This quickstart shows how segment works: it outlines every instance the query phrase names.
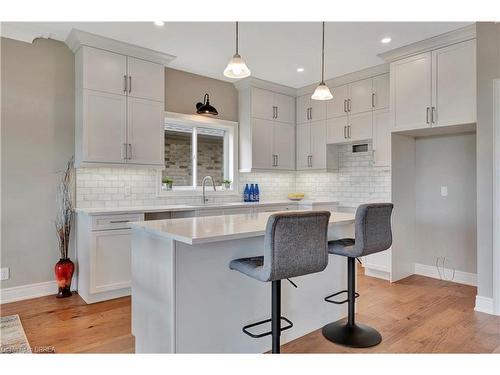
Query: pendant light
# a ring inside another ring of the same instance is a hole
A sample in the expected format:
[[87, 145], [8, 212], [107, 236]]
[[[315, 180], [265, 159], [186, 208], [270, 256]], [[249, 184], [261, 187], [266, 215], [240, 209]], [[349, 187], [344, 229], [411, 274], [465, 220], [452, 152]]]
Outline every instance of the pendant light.
[[329, 100], [333, 98], [332, 94], [331, 94], [330, 90], [324, 81], [324, 55], [325, 33], [325, 22], [323, 22], [322, 25], [322, 68], [321, 81], [320, 83], [315, 90], [311, 97], [314, 100]]
[[238, 22], [236, 22], [236, 52], [229, 62], [224, 72], [224, 76], [231, 78], [235, 78], [238, 79], [248, 77], [251, 73], [245, 62], [241, 57], [238, 52]]
[[218, 110], [217, 112], [216, 108], [211, 105], [210, 106], [209, 95], [207, 92], [204, 96], [204, 98], [203, 103], [199, 102], [196, 105], [197, 110], [197, 114], [207, 115], [206, 114], [217, 116], [215, 115], [218, 115]]

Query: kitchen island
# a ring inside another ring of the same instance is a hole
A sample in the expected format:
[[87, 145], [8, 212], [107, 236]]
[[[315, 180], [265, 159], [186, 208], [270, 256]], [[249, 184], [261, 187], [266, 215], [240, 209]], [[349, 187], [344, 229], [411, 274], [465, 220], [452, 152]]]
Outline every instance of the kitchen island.
[[[229, 269], [228, 265], [232, 259], [263, 254], [264, 236], [267, 220], [272, 213], [252, 213], [232, 215], [160, 220], [132, 223], [132, 332], [135, 337], [136, 353], [261, 353], [270, 349], [271, 342], [270, 337], [254, 339], [244, 334], [241, 329], [245, 325], [270, 317], [271, 284], [259, 282]], [[345, 287], [345, 258], [330, 256], [328, 266], [323, 272], [294, 278], [297, 288], [284, 281], [282, 292], [282, 314], [294, 322], [294, 327], [282, 333], [282, 344], [304, 335], [346, 315], [345, 305], [335, 305], [324, 302], [322, 298]], [[329, 239], [353, 236], [354, 214], [332, 212], [329, 227]]]

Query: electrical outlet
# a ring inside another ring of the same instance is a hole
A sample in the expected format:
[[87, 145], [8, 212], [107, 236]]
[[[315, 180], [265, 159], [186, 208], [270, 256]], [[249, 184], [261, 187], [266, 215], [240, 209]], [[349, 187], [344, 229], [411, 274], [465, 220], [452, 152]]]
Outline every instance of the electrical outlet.
[[441, 195], [442, 197], [446, 197], [448, 195], [448, 191], [447, 186], [441, 186]]
[[10, 278], [9, 269], [10, 268], [1, 268], [0, 276], [0, 280], [8, 280]]

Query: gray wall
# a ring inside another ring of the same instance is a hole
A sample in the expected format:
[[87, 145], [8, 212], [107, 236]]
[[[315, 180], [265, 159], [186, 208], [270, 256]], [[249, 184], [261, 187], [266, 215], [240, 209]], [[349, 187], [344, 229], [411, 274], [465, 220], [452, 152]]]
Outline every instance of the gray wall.
[[210, 102], [217, 110], [219, 114], [218, 118], [233, 121], [238, 121], [238, 92], [232, 83], [218, 80], [173, 69], [165, 68], [165, 98], [167, 111], [188, 114], [195, 114], [197, 110], [195, 106], [197, 102], [203, 102], [204, 93], [208, 93], [210, 97]]
[[53, 267], [58, 259], [58, 247], [54, 229], [55, 207], [55, 196], [58, 177], [57, 172], [63, 169], [66, 162], [74, 152], [74, 56], [64, 43], [39, 38], [32, 44], [1, 38], [1, 125], [1, 199], [2, 203], [1, 220], [1, 266], [10, 268], [11, 279], [1, 283], [2, 288], [53, 280]]
[[493, 294], [493, 269], [492, 265], [493, 259], [493, 214], [492, 210], [493, 184], [493, 99], [493, 89], [492, 80], [500, 76], [500, 24], [480, 22], [477, 25], [477, 253], [478, 295], [491, 298]]
[[[476, 134], [459, 134], [446, 136], [420, 138], [416, 140], [416, 169], [415, 173], [416, 189], [416, 235], [415, 258], [416, 263], [436, 266], [436, 257], [447, 257], [446, 267], [452, 266], [457, 270], [476, 274]], [[448, 186], [448, 197], [442, 197], [440, 190], [441, 186]]]

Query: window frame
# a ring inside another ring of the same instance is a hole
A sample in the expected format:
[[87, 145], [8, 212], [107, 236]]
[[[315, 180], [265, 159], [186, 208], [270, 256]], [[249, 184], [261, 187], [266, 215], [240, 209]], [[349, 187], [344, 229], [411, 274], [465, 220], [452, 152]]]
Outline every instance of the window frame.
[[157, 196], [161, 197], [184, 196], [200, 196], [202, 193], [202, 186], [195, 186], [197, 179], [197, 128], [200, 127], [206, 128], [221, 129], [227, 133], [224, 139], [224, 176], [232, 181], [231, 189], [223, 191], [222, 186], [216, 186], [217, 191], [207, 189], [207, 195], [238, 195], [238, 122], [218, 119], [200, 115], [190, 115], [171, 112], [165, 112], [164, 125], [169, 124], [173, 124], [192, 127], [193, 131], [191, 134], [192, 146], [191, 154], [193, 181], [193, 186], [178, 186], [169, 191], [163, 190], [161, 186], [162, 173], [165, 168], [157, 169]]

